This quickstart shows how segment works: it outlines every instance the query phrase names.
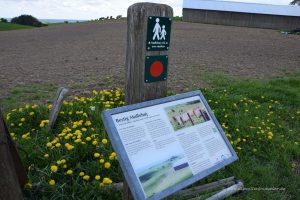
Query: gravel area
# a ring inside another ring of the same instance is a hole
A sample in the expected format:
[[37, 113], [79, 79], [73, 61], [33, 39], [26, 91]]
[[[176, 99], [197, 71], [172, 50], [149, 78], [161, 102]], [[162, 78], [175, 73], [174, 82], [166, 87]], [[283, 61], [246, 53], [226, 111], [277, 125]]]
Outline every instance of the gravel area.
[[[7, 95], [11, 89], [21, 85], [50, 83], [70, 87], [76, 91], [118, 86], [123, 87], [124, 83], [124, 67], [126, 51], [126, 21], [109, 21], [98, 23], [83, 23], [51, 26], [35, 29], [0, 32], [0, 96]], [[294, 35], [284, 35], [274, 30], [204, 24], [194, 23], [174, 22], [172, 31], [169, 67], [169, 79], [168, 86], [171, 90], [180, 91], [186, 88], [192, 88], [206, 85], [205, 74], [212, 72], [217, 72], [239, 77], [249, 77], [263, 79], [282, 76], [300, 71], [300, 36]]]

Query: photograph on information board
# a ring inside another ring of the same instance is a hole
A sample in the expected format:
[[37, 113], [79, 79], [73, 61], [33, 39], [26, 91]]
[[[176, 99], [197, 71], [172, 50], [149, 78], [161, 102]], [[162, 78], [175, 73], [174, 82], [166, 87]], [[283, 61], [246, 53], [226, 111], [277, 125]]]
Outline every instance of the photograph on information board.
[[[173, 148], [176, 146], [170, 146], [171, 148], [166, 149], [169, 153], [169, 155], [165, 155], [163, 159], [162, 156], [159, 161], [154, 162], [144, 166], [140, 169], [137, 169], [139, 179], [147, 197], [160, 192], [187, 179], [193, 176], [192, 172], [190, 168], [187, 160], [181, 148]], [[177, 152], [173, 152], [177, 150], [181, 150]]]
[[184, 128], [196, 125], [210, 120], [206, 110], [205, 111], [204, 105], [199, 101], [201, 100], [196, 100], [194, 101], [189, 102], [182, 104], [176, 105], [165, 108], [166, 111], [170, 121], [173, 127], [174, 131]]

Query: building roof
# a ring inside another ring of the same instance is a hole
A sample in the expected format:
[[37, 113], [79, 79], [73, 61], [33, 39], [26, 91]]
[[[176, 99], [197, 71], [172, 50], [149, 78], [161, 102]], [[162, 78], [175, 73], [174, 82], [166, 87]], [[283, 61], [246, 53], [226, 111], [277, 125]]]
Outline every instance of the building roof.
[[279, 5], [261, 4], [253, 3], [233, 2], [227, 1], [205, 0], [183, 0], [183, 8], [195, 9], [208, 10], [220, 11], [239, 12], [246, 13], [265, 14], [276, 15], [291, 16], [295, 16], [300, 17], [300, 6], [286, 5]]

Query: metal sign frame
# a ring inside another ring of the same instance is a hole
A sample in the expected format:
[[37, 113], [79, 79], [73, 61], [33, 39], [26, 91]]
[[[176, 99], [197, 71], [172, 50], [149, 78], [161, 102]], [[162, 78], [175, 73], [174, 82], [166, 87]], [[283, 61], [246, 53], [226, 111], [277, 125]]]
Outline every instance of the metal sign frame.
[[[220, 125], [204, 97], [200, 91], [194, 91], [186, 93], [153, 100], [140, 103], [117, 108], [109, 110], [103, 111], [101, 115], [106, 129], [111, 142], [113, 147], [117, 154], [120, 165], [133, 195], [135, 199], [142, 200], [148, 200], [161, 199], [170, 195], [186, 187], [211, 174], [219, 170], [237, 160], [238, 158], [228, 139], [226, 137]], [[180, 100], [192, 97], [199, 96], [201, 101], [205, 107], [209, 114], [213, 123], [214, 123], [232, 156], [226, 159], [221, 161], [217, 164], [196, 174], [189, 178], [161, 192], [155, 194], [149, 197], [145, 197], [143, 189], [137, 176], [126, 152], [124, 144], [123, 144], [119, 134], [113, 120], [112, 115], [123, 113], [139, 109]]]

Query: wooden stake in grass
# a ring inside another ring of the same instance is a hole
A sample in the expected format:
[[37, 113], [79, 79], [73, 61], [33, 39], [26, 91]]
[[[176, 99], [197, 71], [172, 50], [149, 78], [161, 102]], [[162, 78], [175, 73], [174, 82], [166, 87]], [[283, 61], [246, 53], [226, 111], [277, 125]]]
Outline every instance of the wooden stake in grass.
[[[149, 83], [145, 83], [144, 77], [145, 75], [145, 62], [146, 56], [163, 55], [168, 55], [168, 51], [146, 51], [147, 28], [148, 16], [168, 17], [173, 18], [173, 10], [170, 6], [162, 4], [146, 3], [136, 3], [128, 8], [127, 17], [127, 41], [126, 64], [126, 80], [125, 101], [127, 105], [153, 99], [165, 97], [167, 94], [167, 80], [163, 81]], [[124, 200], [133, 199], [132, 195], [128, 186], [124, 180]]]
[[69, 90], [65, 88], [61, 87], [60, 87], [57, 92], [51, 111], [49, 115], [49, 124], [47, 126], [47, 130], [50, 131], [53, 127], [55, 123], [60, 109], [64, 99], [65, 99], [69, 92]]

